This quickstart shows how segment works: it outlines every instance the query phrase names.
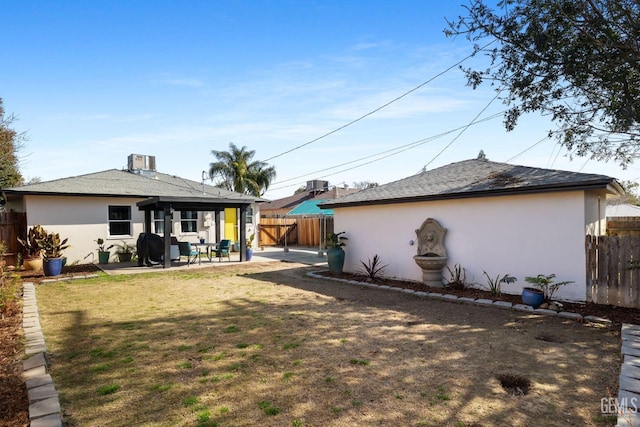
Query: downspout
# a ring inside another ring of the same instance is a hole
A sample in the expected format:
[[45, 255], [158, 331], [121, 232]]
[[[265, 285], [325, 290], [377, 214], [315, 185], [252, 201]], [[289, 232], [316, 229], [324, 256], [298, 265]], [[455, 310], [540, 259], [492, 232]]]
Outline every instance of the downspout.
[[[598, 210], [599, 214], [598, 215], [599, 219], [598, 224], [598, 235], [600, 236], [602, 235], [602, 231], [601, 206], [601, 199], [599, 195], [598, 198]], [[606, 219], [606, 213], [605, 215], [605, 221]]]

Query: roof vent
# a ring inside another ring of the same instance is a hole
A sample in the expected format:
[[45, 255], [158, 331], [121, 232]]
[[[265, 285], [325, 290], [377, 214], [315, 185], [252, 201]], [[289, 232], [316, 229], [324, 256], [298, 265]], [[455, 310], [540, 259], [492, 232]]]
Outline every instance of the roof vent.
[[152, 172], [156, 172], [156, 167], [155, 156], [142, 155], [136, 154], [130, 154], [128, 157], [128, 170], [135, 173]]

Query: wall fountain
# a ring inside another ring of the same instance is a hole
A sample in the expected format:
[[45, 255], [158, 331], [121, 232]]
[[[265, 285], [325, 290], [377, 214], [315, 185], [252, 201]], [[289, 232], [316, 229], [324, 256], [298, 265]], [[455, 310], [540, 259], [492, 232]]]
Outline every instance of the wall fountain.
[[426, 286], [435, 287], [444, 287], [442, 276], [442, 268], [447, 264], [447, 253], [444, 244], [444, 240], [447, 230], [440, 225], [434, 218], [427, 218], [419, 229], [415, 230], [417, 235], [418, 243], [418, 254], [413, 257], [416, 262], [423, 272], [423, 282]]

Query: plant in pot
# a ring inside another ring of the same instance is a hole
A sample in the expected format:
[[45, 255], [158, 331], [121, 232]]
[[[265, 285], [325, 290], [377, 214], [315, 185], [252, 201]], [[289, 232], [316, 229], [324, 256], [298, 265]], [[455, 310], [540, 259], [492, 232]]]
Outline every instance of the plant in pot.
[[253, 241], [255, 237], [255, 236], [254, 232], [248, 236], [246, 244], [247, 244], [246, 251], [246, 259], [247, 261], [251, 261], [253, 254]]
[[116, 255], [118, 258], [119, 262], [128, 262], [132, 260], [133, 254], [136, 249], [136, 246], [129, 244], [123, 240], [121, 244], [115, 245], [116, 249]]
[[331, 233], [327, 235], [327, 240], [326, 244], [327, 248], [327, 260], [329, 269], [331, 273], [338, 274], [342, 273], [345, 259], [345, 253], [343, 249], [345, 242], [348, 238], [344, 236], [345, 232], [341, 232], [337, 233]]
[[63, 255], [62, 251], [70, 246], [67, 244], [68, 238], [63, 239], [62, 241], [58, 233], [47, 233], [44, 239], [38, 239], [38, 244], [42, 251], [44, 256], [43, 261], [43, 268], [45, 276], [56, 276], [61, 274], [63, 263]]
[[23, 264], [25, 269], [36, 271], [42, 269], [43, 264], [42, 255], [42, 250], [38, 243], [38, 241], [46, 238], [47, 234], [46, 230], [40, 225], [36, 225], [28, 229], [26, 239], [16, 238], [23, 248]]
[[539, 274], [536, 276], [529, 276], [525, 277], [525, 281], [532, 284], [534, 287], [523, 287], [522, 296], [523, 303], [536, 308], [545, 302], [550, 302], [556, 290], [560, 287], [575, 282], [571, 281], [554, 282], [556, 276], [555, 274], [547, 275]]
[[99, 264], [108, 264], [110, 256], [110, 252], [109, 250], [114, 246], [112, 245], [105, 247], [105, 244], [104, 239], [100, 238], [94, 241], [98, 244], [98, 256]]

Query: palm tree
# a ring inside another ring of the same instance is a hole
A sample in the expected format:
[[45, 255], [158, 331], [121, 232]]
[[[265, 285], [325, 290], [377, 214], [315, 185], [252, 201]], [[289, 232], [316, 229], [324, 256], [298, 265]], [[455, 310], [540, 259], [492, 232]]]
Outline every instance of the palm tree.
[[212, 180], [215, 175], [220, 175], [221, 179], [215, 186], [233, 191], [258, 197], [265, 193], [269, 186], [276, 176], [275, 168], [262, 161], [251, 161], [255, 154], [255, 150], [247, 150], [246, 145], [239, 149], [235, 144], [229, 143], [229, 151], [222, 151], [212, 150], [212, 154], [216, 157], [217, 161], [210, 164], [209, 174]]

